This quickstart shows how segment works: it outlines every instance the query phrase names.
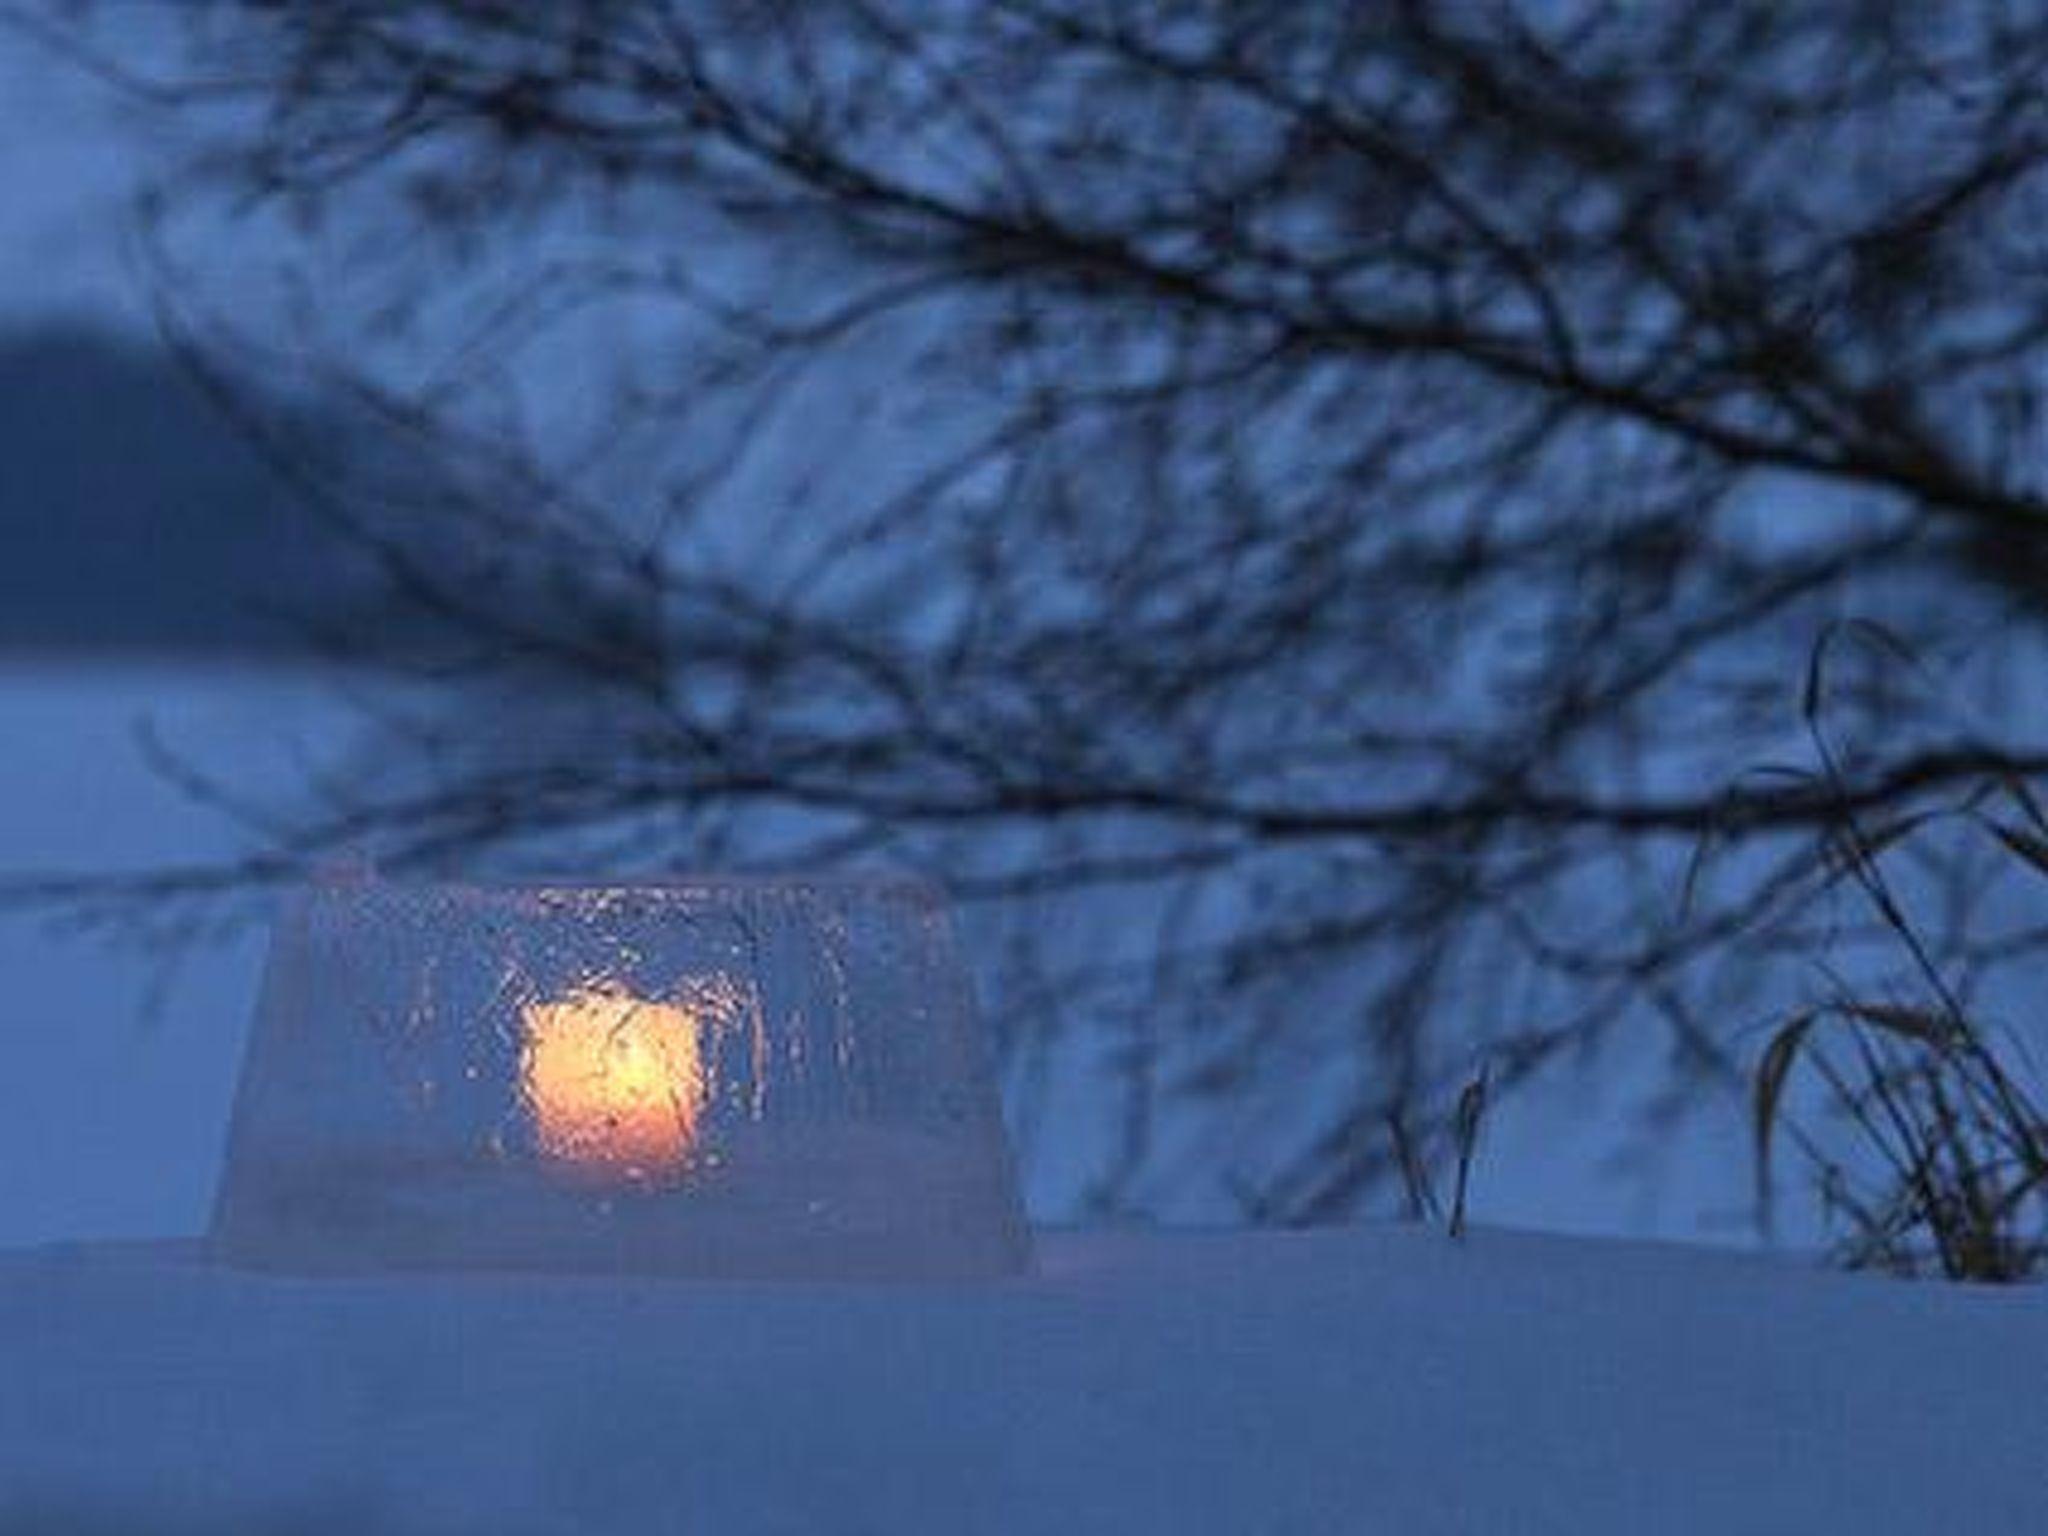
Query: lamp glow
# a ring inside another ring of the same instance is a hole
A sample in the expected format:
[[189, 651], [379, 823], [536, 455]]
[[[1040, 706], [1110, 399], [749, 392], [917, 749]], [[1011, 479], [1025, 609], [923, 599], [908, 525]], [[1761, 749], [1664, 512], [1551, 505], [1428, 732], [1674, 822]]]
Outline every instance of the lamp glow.
[[696, 1142], [706, 1089], [698, 1015], [684, 1005], [641, 998], [614, 984], [581, 987], [553, 1000], [529, 1004], [522, 1009], [521, 1087], [542, 1159], [553, 1173], [576, 1182], [636, 1184], [669, 1180], [682, 1171]]
[[291, 892], [282, 910], [240, 1087], [208, 1247], [227, 1263], [294, 1273], [513, 1270], [710, 1278], [945, 1278], [1017, 1274], [1030, 1246], [1002, 1138], [1000, 1107], [941, 900], [928, 887], [893, 878], [804, 876], [417, 884], [350, 877]]

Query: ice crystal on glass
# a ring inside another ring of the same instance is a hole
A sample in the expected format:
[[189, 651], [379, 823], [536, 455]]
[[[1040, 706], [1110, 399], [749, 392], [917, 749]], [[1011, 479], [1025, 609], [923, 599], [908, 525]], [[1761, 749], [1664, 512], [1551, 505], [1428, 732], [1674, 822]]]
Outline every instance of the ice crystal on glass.
[[353, 880], [313, 886], [292, 896], [280, 921], [237, 1104], [212, 1234], [215, 1252], [233, 1262], [301, 1270], [504, 1267], [711, 1275], [888, 1276], [999, 1274], [1022, 1267], [1027, 1249], [990, 1074], [941, 902], [915, 881], [787, 879], [625, 884], [422, 885]]

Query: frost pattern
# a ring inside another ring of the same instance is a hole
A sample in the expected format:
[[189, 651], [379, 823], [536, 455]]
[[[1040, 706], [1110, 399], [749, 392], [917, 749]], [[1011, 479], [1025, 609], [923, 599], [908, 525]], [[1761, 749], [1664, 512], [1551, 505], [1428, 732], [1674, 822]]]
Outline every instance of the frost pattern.
[[229, 1261], [299, 1270], [512, 1267], [715, 1275], [873, 1276], [1007, 1273], [1023, 1267], [1027, 1247], [990, 1074], [940, 902], [915, 882], [707, 880], [669, 884], [470, 886], [353, 882], [314, 886], [292, 897], [278, 930], [235, 1115], [211, 1242]]

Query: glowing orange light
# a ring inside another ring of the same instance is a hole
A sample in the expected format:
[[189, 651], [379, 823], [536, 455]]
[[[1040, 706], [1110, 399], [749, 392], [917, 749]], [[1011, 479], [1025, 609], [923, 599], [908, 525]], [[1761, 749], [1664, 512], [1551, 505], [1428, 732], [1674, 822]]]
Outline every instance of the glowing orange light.
[[699, 1118], [706, 1094], [698, 1015], [683, 1006], [640, 998], [613, 983], [582, 987], [554, 1000], [523, 1007], [522, 1089], [543, 1158], [565, 1176], [605, 1183], [650, 1181], [680, 1171], [697, 1138]]

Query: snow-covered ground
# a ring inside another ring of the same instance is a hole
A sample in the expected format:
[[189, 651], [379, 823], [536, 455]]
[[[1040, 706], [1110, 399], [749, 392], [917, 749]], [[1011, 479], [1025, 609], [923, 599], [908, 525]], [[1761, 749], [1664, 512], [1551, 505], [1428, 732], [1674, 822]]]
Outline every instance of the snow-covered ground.
[[[1461, 1246], [1415, 1229], [1368, 1227], [1316, 1233], [1047, 1236], [1036, 1279], [981, 1287], [629, 1284], [496, 1277], [302, 1282], [208, 1269], [188, 1245], [27, 1249], [53, 1239], [191, 1232], [204, 1223], [254, 986], [261, 935], [199, 954], [153, 1024], [141, 1015], [147, 960], [11, 919], [0, 932], [0, 1536], [623, 1531], [654, 1533], [1214, 1533], [2019, 1532], [2048, 1529], [2040, 1363], [2048, 1358], [2048, 1293], [1941, 1289], [1827, 1275], [1789, 1259], [1481, 1231]], [[0, 687], [0, 866], [94, 870], [221, 855], [234, 838], [141, 762], [131, 727], [150, 718], [247, 790], [288, 782], [296, 733], [330, 728], [316, 687], [289, 675], [51, 666], [46, 658], [6, 657]], [[33, 327], [58, 316], [135, 323], [144, 308], [117, 218], [140, 164], [100, 100], [0, 33], [0, 322]], [[1617, 1124], [1567, 1086], [1501, 1104], [1488, 1123], [1473, 1198], [1484, 1219], [1594, 1230], [1689, 1230], [1734, 1211], [1747, 1181], [1739, 1120], [1718, 1119], [1655, 1187], [1601, 1180]]]
[[1365, 1227], [1305, 1233], [1044, 1236], [1036, 1278], [981, 1286], [623, 1284], [500, 1276], [315, 1283], [208, 1270], [190, 1249], [154, 1246], [14, 1252], [0, 1267], [0, 1530], [91, 1533], [616, 1532], [898, 1536], [974, 1533], [1272, 1533], [1922, 1533], [2043, 1529], [2041, 1361], [2048, 1358], [2048, 1293], [1935, 1287], [1817, 1273], [1784, 1261], [1703, 1250], [1479, 1231], [1461, 1245], [1422, 1229]]

